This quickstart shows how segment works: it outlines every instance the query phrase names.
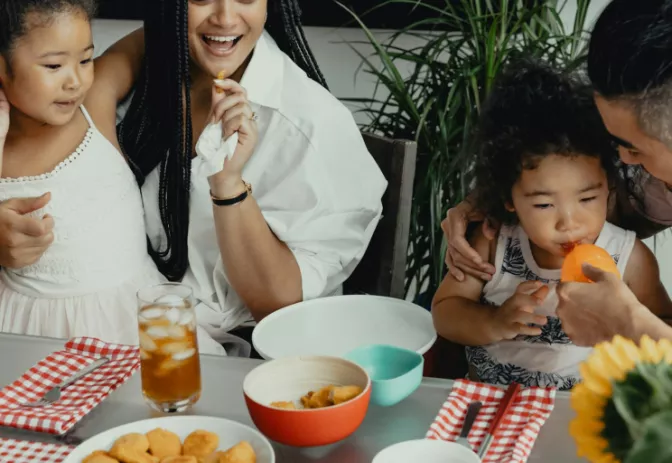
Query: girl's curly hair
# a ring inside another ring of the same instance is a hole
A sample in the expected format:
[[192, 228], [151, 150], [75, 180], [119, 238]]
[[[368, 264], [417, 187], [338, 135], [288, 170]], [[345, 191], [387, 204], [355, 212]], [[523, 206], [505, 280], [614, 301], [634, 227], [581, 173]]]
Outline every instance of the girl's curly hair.
[[495, 221], [506, 224], [515, 224], [517, 220], [516, 214], [506, 210], [506, 204], [511, 202], [512, 189], [524, 169], [534, 169], [542, 158], [549, 155], [576, 156], [580, 155], [600, 158], [611, 184], [615, 177], [614, 148], [595, 104], [591, 87], [576, 75], [559, 71], [540, 61], [525, 59], [510, 63], [497, 78], [481, 111], [479, 123], [473, 141], [472, 147], [477, 156], [475, 170], [475, 192], [477, 207]]

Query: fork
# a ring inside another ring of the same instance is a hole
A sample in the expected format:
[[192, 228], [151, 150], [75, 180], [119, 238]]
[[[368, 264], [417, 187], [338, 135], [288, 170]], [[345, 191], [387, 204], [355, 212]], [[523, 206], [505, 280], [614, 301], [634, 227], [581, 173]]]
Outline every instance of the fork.
[[471, 402], [468, 406], [467, 412], [461, 432], [459, 436], [455, 442], [468, 448], [473, 451], [473, 450], [467, 439], [468, 435], [479, 412], [482, 406], [482, 402], [478, 401], [474, 401], [476, 402]]
[[20, 406], [34, 408], [49, 405], [61, 399], [61, 391], [78, 380], [99, 368], [109, 362], [109, 358], [105, 357], [102, 357], [76, 373], [61, 384], [50, 389], [39, 399], [33, 402], [21, 404]]

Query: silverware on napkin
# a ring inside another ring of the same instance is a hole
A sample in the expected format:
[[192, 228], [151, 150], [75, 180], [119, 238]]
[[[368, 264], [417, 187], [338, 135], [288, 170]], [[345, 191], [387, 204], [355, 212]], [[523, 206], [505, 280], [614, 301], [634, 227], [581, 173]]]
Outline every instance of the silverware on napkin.
[[54, 387], [49, 390], [37, 401], [21, 404], [21, 406], [28, 407], [40, 407], [49, 405], [61, 399], [61, 391], [78, 380], [99, 368], [109, 362], [109, 358], [105, 357], [102, 357], [76, 373], [65, 381], [57, 386]]
[[495, 437], [495, 435], [504, 417], [510, 410], [517, 395], [521, 388], [521, 385], [517, 383], [511, 383], [508, 387], [503, 398], [501, 400], [494, 418], [484, 440], [483, 441], [477, 453], [482, 460], [487, 453]]
[[468, 448], [471, 450], [473, 450], [467, 439], [469, 433], [482, 406], [482, 404], [479, 400], [475, 402], [471, 402], [468, 406], [467, 413], [459, 436], [455, 442]]

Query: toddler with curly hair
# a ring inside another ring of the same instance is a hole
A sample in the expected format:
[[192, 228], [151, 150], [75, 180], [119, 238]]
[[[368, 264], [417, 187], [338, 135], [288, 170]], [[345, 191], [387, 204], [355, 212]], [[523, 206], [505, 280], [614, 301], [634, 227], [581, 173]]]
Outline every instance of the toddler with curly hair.
[[432, 310], [435, 327], [442, 337], [466, 346], [471, 379], [502, 385], [517, 382], [525, 386], [539, 386], [569, 389], [579, 381], [579, 365], [592, 349], [573, 345], [563, 330], [555, 311], [557, 304], [555, 289], [567, 248], [578, 243], [593, 243], [607, 250], [614, 259], [623, 278], [642, 303], [658, 315], [671, 314], [670, 300], [660, 282], [658, 265], [652, 253], [634, 234], [606, 222], [607, 209], [611, 188], [618, 179], [613, 161], [614, 149], [594, 102], [592, 89], [574, 75], [556, 71], [544, 63], [522, 60], [509, 65], [498, 78], [482, 110], [475, 141], [477, 155], [475, 196], [478, 209], [502, 226], [496, 239], [489, 241], [478, 228], [470, 239], [473, 248], [497, 270], [488, 283], [470, 275], [460, 282], [449, 273], [435, 295]]

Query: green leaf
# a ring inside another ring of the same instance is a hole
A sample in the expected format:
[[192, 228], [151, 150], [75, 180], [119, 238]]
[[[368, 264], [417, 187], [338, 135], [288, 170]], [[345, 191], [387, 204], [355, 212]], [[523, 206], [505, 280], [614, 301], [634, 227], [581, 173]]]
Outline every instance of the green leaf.
[[667, 463], [672, 461], [672, 410], [668, 409], [660, 412], [647, 419], [643, 425], [643, 436], [635, 442], [623, 463]]
[[[365, 26], [365, 20], [350, 12], [353, 19], [363, 29], [373, 54], [362, 53], [361, 43], [349, 42], [361, 59], [361, 71], [375, 79], [374, 94], [370, 99], [347, 99], [370, 120], [362, 126], [367, 130], [389, 137], [417, 140], [418, 149], [407, 263], [407, 292], [413, 286], [421, 292], [426, 291], [430, 299], [445, 274], [445, 241], [439, 225], [448, 208], [460, 202], [468, 192], [472, 176], [474, 157], [469, 150], [470, 138], [477, 121], [480, 108], [501, 68], [513, 58], [525, 54], [544, 58], [560, 66], [577, 69], [584, 61], [586, 45], [585, 21], [590, 0], [577, 0], [572, 31], [568, 34], [559, 18], [567, 0], [535, 3], [519, 0], [446, 0], [442, 2], [423, 0], [385, 0], [375, 7], [382, 10], [391, 4], [404, 4], [431, 12], [430, 17], [416, 22], [382, 40]], [[402, 47], [399, 38], [412, 36], [418, 45]]]

